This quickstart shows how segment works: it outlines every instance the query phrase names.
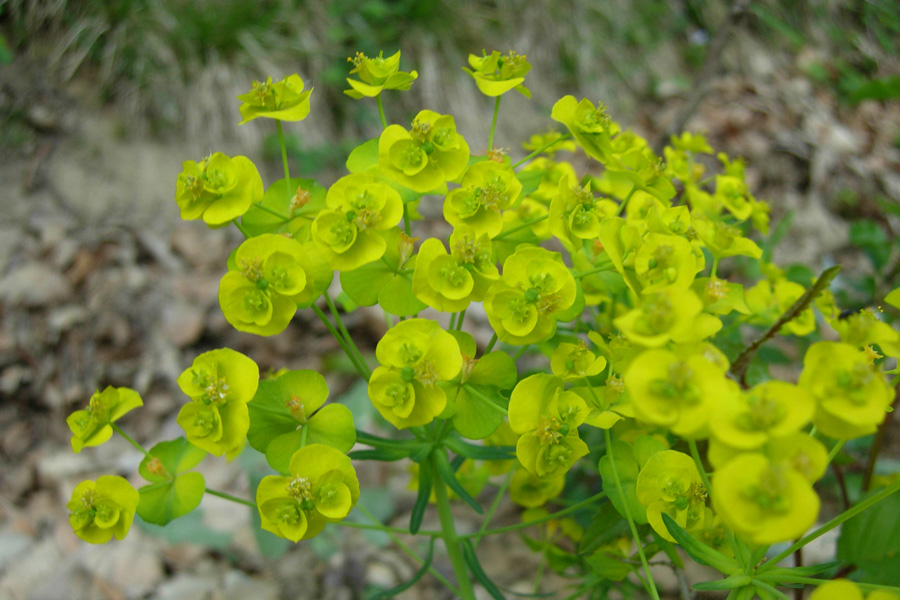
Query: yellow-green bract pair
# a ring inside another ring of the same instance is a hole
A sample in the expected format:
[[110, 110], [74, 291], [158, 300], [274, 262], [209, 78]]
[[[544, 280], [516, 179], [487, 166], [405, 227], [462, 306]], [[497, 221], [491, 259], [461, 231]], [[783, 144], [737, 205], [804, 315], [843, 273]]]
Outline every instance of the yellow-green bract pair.
[[261, 519], [262, 528], [294, 542], [315, 536], [323, 529], [326, 523], [339, 521], [346, 517], [355, 505], [360, 495], [359, 483], [350, 458], [334, 448], [320, 444], [311, 444], [296, 451], [290, 460], [290, 476], [265, 476], [257, 488], [256, 499]]
[[462, 369], [462, 358], [458, 342], [451, 334], [443, 330], [437, 322], [424, 319], [410, 319], [400, 323], [388, 331], [376, 347], [376, 356], [381, 366], [377, 367], [369, 380], [368, 393], [373, 404], [383, 417], [397, 427], [404, 428], [427, 424], [444, 411], [447, 402], [446, 393], [437, 384], [453, 379]]
[[229, 460], [235, 458], [243, 448], [250, 422], [247, 404], [255, 395], [259, 381], [259, 368], [253, 360], [231, 349], [226, 348], [203, 353], [194, 360], [192, 366], [179, 376], [178, 385], [192, 400], [183, 406], [177, 417], [178, 424], [184, 429], [188, 441], [211, 454], [219, 456], [225, 454]]

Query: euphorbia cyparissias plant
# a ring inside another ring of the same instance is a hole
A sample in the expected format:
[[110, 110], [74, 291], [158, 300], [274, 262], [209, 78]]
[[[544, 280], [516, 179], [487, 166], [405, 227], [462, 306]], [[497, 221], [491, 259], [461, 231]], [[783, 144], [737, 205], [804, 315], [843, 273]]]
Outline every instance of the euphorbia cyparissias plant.
[[[368, 431], [360, 431], [359, 416], [330, 394], [325, 376], [311, 369], [261, 372], [252, 359], [227, 347], [203, 352], [177, 380], [187, 398], [176, 419], [185, 436], [145, 450], [116, 424], [143, 401], [135, 390], [108, 387], [68, 418], [74, 450], [102, 444], [116, 431], [145, 454], [139, 472], [149, 482], [137, 491], [121, 476], [79, 483], [68, 506], [75, 533], [92, 544], [124, 537], [134, 514], [162, 525], [193, 511], [208, 493], [247, 505], [257, 513], [263, 529], [295, 543], [316, 536], [330, 523], [395, 532], [364, 511], [358, 474], [371, 461], [408, 461], [416, 494], [408, 529], [431, 540], [421, 566], [412, 583], [431, 572], [458, 597], [474, 598], [473, 579], [495, 598], [504, 594], [478, 561], [476, 543], [481, 537], [534, 526], [539, 537], [523, 538], [548, 566], [574, 580], [574, 596], [640, 585], [658, 599], [649, 560], [681, 564], [672, 544], [725, 575], [696, 589], [730, 590], [728, 598], [784, 598], [779, 586], [824, 583], [814, 576], [833, 566], [777, 567], [778, 560], [900, 489], [899, 477], [769, 561], [770, 545], [802, 537], [818, 518], [820, 502], [815, 486], [847, 440], [875, 432], [893, 402], [897, 371], [883, 357], [900, 357], [900, 334], [871, 310], [843, 317], [828, 289], [836, 268], [803, 285], [768, 260], [769, 207], [750, 193], [742, 161], [717, 154], [702, 135], [681, 134], [658, 157], [644, 138], [614, 121], [603, 104], [567, 95], [552, 105], [551, 121], [521, 132], [528, 154], [517, 161], [493, 144], [501, 96], [531, 95], [523, 83], [531, 67], [522, 54], [482, 51], [464, 67], [495, 107], [486, 136], [458, 131], [450, 106], [421, 109], [411, 121], [388, 123], [383, 98], [411, 87], [418, 73], [400, 71], [400, 54], [351, 57], [348, 97], [377, 102], [382, 132], [349, 153], [346, 173], [329, 184], [291, 177], [281, 122], [300, 122], [311, 113], [311, 94], [298, 74], [256, 82], [240, 99], [241, 124], [276, 121], [285, 177], [266, 186], [249, 158], [218, 153], [182, 165], [175, 194], [183, 219], [203, 219], [211, 228], [234, 224], [246, 239], [224, 260], [218, 300], [227, 322], [247, 335], [274, 336], [291, 329], [299, 309], [319, 319], [345, 353], [378, 416]], [[248, 441], [273, 468], [246, 499], [207, 487], [196, 467], [207, 454], [235, 459]], [[772, 376], [759, 349], [776, 336], [812, 340], [799, 346], [800, 377], [785, 382]], [[362, 352], [341, 314], [377, 305], [388, 325], [370, 354]], [[450, 511], [450, 500], [460, 500], [485, 517], [476, 533], [459, 534]], [[527, 508], [521, 524], [492, 529], [489, 523], [508, 490], [510, 500]], [[832, 582], [815, 592], [821, 599], [863, 593], [850, 582]], [[442, 540], [456, 582], [431, 567], [436, 539]], [[466, 312], [480, 302], [488, 319], [488, 335], [482, 336]], [[759, 281], [740, 276], [735, 256], [753, 265]], [[420, 529], [434, 502], [440, 529]], [[569, 158], [575, 150], [592, 160], [583, 174]], [[490, 477], [497, 492], [485, 514], [483, 491]], [[839, 341], [817, 341], [817, 329], [830, 327]], [[421, 221], [425, 213], [443, 216], [442, 227]], [[900, 289], [884, 300], [900, 305]], [[882, 585], [870, 598], [894, 592]]]

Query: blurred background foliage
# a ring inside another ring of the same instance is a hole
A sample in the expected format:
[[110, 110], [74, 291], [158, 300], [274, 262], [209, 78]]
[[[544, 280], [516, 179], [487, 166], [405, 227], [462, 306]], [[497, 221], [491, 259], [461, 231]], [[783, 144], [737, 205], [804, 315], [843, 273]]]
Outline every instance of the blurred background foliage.
[[[460, 3], [447, 0], [333, 0], [326, 2], [289, 0], [0, 0], [0, 25], [6, 42], [0, 45], [0, 61], [24, 52], [40, 58], [64, 83], [78, 76], [89, 77], [100, 100], [126, 104], [141, 127], [156, 133], [200, 129], [190, 115], [196, 115], [213, 137], [233, 128], [233, 97], [254, 79], [296, 71], [319, 90], [314, 100], [327, 111], [328, 139], [358, 137], [371, 118], [371, 105], [339, 101], [348, 69], [346, 58], [356, 52], [403, 51], [405, 68], [418, 68], [423, 77], [401, 101], [407, 113], [449, 95], [480, 104], [478, 97], [454, 88], [471, 86], [459, 68], [470, 51], [513, 48], [530, 55], [542, 110], [564, 90], [603, 96], [620, 119], [633, 118], [636, 104], [653, 111], [653, 103], [691, 89], [718, 31], [736, 17], [762, 42], [796, 54], [811, 46], [817, 50], [801, 67], [814, 82], [834, 88], [845, 102], [900, 97], [897, 62], [900, 48], [900, 13], [895, 0], [817, 0], [734, 2], [719, 0], [650, 0], [641, 2], [584, 0], [515, 2], [511, 0], [484, 0]], [[459, 106], [443, 99], [440, 106]]]

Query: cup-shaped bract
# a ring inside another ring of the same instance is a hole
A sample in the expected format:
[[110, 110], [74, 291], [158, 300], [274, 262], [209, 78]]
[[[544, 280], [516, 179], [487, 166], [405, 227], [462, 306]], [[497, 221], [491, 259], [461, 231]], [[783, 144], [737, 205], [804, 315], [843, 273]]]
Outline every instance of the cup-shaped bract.
[[73, 491], [72, 497], [67, 506], [70, 512], [69, 521], [76, 535], [87, 542], [95, 544], [106, 543], [114, 537], [118, 540], [124, 539], [130, 528], [140, 499], [139, 492], [122, 477], [106, 475], [100, 477], [95, 481], [87, 480], [78, 484]]
[[618, 131], [618, 127], [610, 118], [605, 105], [599, 102], [596, 107], [588, 99], [576, 100], [572, 95], [566, 95], [554, 104], [551, 115], [552, 119], [565, 125], [587, 155], [603, 163], [607, 162], [614, 154], [610, 136]]
[[408, 90], [418, 75], [416, 71], [406, 72], [399, 72], [400, 50], [393, 55], [387, 58], [383, 58], [383, 52], [379, 52], [378, 56], [371, 58], [359, 52], [354, 56], [347, 59], [355, 66], [349, 73], [357, 76], [359, 80], [347, 78], [347, 82], [352, 88], [343, 93], [355, 99], [366, 97], [376, 97], [384, 90]]
[[262, 201], [264, 188], [258, 169], [249, 159], [243, 156], [229, 157], [222, 153], [217, 152], [198, 162], [190, 160], [182, 162], [182, 171], [178, 177], [176, 187], [176, 202], [180, 210], [182, 219], [189, 220], [203, 219], [211, 228], [223, 227], [244, 214], [253, 204]]
[[799, 538], [814, 524], [818, 514], [820, 502], [810, 482], [799, 473], [782, 463], [773, 463], [760, 453], [748, 453], [735, 458], [715, 473], [713, 503], [716, 513], [720, 515], [724, 523], [737, 534], [753, 545], [765, 546], [775, 543]]
[[488, 56], [485, 52], [481, 57], [471, 54], [467, 57], [470, 68], [463, 67], [463, 70], [473, 77], [479, 90], [488, 97], [496, 97], [514, 89], [530, 99], [532, 93], [523, 84], [525, 76], [530, 70], [531, 66], [524, 55], [520, 55], [511, 50], [505, 55], [495, 50]]
[[297, 304], [312, 301], [322, 290], [323, 271], [328, 272], [327, 279], [331, 278], [331, 267], [317, 246], [310, 242], [302, 243], [277, 234], [263, 234], [244, 241], [235, 253], [235, 270], [231, 270], [223, 276], [218, 291], [219, 302], [226, 320], [238, 330], [265, 336], [278, 334], [286, 328], [297, 310]]
[[577, 428], [585, 421], [589, 411], [585, 402], [577, 393], [565, 391], [562, 379], [549, 374], [537, 374], [520, 381], [511, 394], [508, 417], [511, 429], [520, 435], [516, 448], [517, 457], [528, 472], [542, 479], [556, 478], [565, 474], [577, 460], [588, 453], [588, 447], [578, 436]]
[[409, 131], [399, 125], [389, 125], [380, 135], [378, 149], [378, 169], [388, 178], [418, 193], [427, 193], [458, 177], [467, 168], [469, 157], [469, 146], [461, 135], [457, 133], [454, 118], [449, 115], [441, 115], [431, 110], [423, 110], [416, 115]]
[[459, 374], [462, 368], [462, 357], [458, 342], [451, 334], [443, 330], [437, 322], [425, 319], [409, 319], [399, 323], [387, 332], [376, 347], [376, 356], [381, 366], [377, 367], [369, 380], [368, 393], [374, 406], [384, 418], [400, 429], [427, 424], [443, 411], [447, 402], [446, 393], [436, 384], [451, 380]]
[[184, 429], [188, 441], [211, 454], [219, 456], [225, 454], [229, 460], [237, 456], [243, 448], [250, 423], [247, 404], [255, 395], [259, 382], [259, 368], [252, 359], [231, 349], [224, 348], [206, 352], [195, 358], [191, 367], [182, 372], [177, 381], [180, 388], [192, 401], [183, 406], [178, 415], [177, 422]]
[[577, 292], [575, 280], [558, 253], [534, 246], [520, 246], [504, 263], [502, 277], [492, 285], [483, 303], [490, 322], [500, 341], [518, 345], [530, 344], [549, 339], [556, 331], [558, 314], [574, 306]]
[[688, 438], [706, 437], [708, 433], [708, 421], [713, 408], [717, 403], [726, 401], [725, 397], [739, 392], [735, 384], [726, 378], [722, 367], [710, 361], [702, 354], [677, 353], [664, 349], [646, 350], [633, 360], [624, 374], [625, 389], [630, 395], [637, 417], [641, 420], [668, 428], [677, 435]]
[[810, 346], [804, 358], [804, 367], [799, 379], [799, 385], [812, 395], [817, 405], [812, 423], [824, 434], [835, 439], [850, 439], [873, 433], [882, 421], [893, 399], [893, 392], [882, 373], [872, 362], [868, 354], [848, 344], [836, 342], [817, 342]]
[[470, 302], [483, 300], [491, 284], [499, 278], [499, 272], [491, 257], [491, 242], [486, 234], [478, 235], [472, 228], [462, 227], [454, 230], [450, 237], [450, 253], [446, 251], [440, 240], [433, 238], [426, 240], [420, 247], [413, 275], [413, 291], [418, 298], [433, 308], [445, 312], [457, 312], [467, 308]]
[[111, 424], [131, 410], [143, 405], [142, 399], [136, 391], [129, 388], [117, 388], [109, 386], [102, 391], [96, 391], [92, 396], [87, 407], [82, 410], [73, 411], [67, 418], [67, 424], [72, 432], [71, 445], [74, 452], [79, 453], [83, 447], [92, 446], [97, 446], [109, 440], [113, 432]]
[[797, 431], [811, 420], [814, 412], [814, 403], [812, 397], [802, 388], [786, 382], [771, 380], [759, 384], [748, 390], [722, 398], [715, 406], [710, 421], [711, 434], [718, 442], [739, 450], [753, 450], [761, 447], [771, 439], [789, 435]]
[[471, 227], [477, 235], [486, 234], [492, 238], [498, 235], [503, 229], [503, 218], [501, 212], [514, 206], [518, 200], [523, 188], [510, 166], [491, 161], [483, 161], [471, 165], [465, 172], [461, 181], [461, 187], [452, 191], [446, 196], [443, 206], [444, 217], [453, 227], [466, 226]]
[[359, 173], [343, 176], [331, 186], [326, 197], [327, 209], [319, 213], [312, 225], [312, 238], [326, 254], [335, 269], [341, 271], [351, 271], [362, 265], [375, 261], [383, 256], [386, 248], [386, 241], [378, 232], [387, 230], [397, 225], [403, 216], [403, 203], [398, 192], [372, 175]]
[[308, 116], [310, 109], [309, 99], [312, 89], [304, 92], [304, 83], [298, 74], [293, 74], [278, 82], [273, 83], [272, 78], [268, 77], [265, 82], [253, 82], [251, 89], [248, 93], [237, 96], [243, 102], [239, 108], [242, 118], [241, 125], [260, 117], [272, 118], [283, 121], [301, 121]]
[[559, 179], [558, 188], [550, 203], [549, 218], [550, 231], [570, 250], [580, 250], [586, 241], [596, 239], [600, 233], [600, 223], [604, 218], [615, 215], [618, 205], [611, 200], [594, 197], [589, 183], [579, 187], [569, 175], [564, 175]]
[[321, 444], [311, 444], [296, 451], [290, 460], [290, 476], [264, 476], [257, 489], [256, 498], [262, 528], [288, 540], [295, 542], [317, 536], [328, 522], [337, 522], [345, 518], [356, 504], [360, 494], [358, 478], [349, 457], [334, 448]]
[[636, 481], [636, 494], [639, 501], [647, 507], [647, 517], [650, 524], [659, 535], [672, 542], [676, 541], [667, 530], [661, 514], [667, 514], [683, 528], [689, 531], [702, 527], [704, 522], [706, 500], [708, 495], [696, 465], [690, 456], [680, 452], [665, 449], [652, 455], [641, 470]]

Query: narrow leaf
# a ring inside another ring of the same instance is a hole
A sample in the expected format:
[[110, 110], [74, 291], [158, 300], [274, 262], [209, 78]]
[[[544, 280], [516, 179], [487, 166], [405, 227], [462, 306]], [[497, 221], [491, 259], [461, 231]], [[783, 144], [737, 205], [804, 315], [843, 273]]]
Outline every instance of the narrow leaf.
[[472, 459], [479, 460], [506, 460], [515, 459], [515, 446], [481, 446], [469, 443], [461, 439], [449, 437], [444, 440], [444, 444], [454, 452], [459, 455]]
[[433, 473], [431, 461], [424, 461], [419, 465], [418, 492], [417, 497], [411, 513], [409, 530], [411, 534], [415, 535], [419, 530], [430, 499], [432, 489], [433, 477]]
[[482, 569], [470, 540], [468, 538], [461, 540], [464, 558], [471, 572], [475, 578], [495, 600], [506, 600], [498, 587], [494, 584]]
[[702, 564], [711, 566], [724, 573], [730, 573], [736, 570], [738, 566], [735, 560], [730, 558], [690, 536], [677, 522], [664, 512], [662, 518], [670, 534], [694, 560]]
[[463, 487], [459, 482], [448, 460], [445, 452], [441, 451], [435, 453], [435, 463], [439, 475], [444, 481], [456, 494], [479, 514], [483, 514], [483, 509], [478, 503]]

